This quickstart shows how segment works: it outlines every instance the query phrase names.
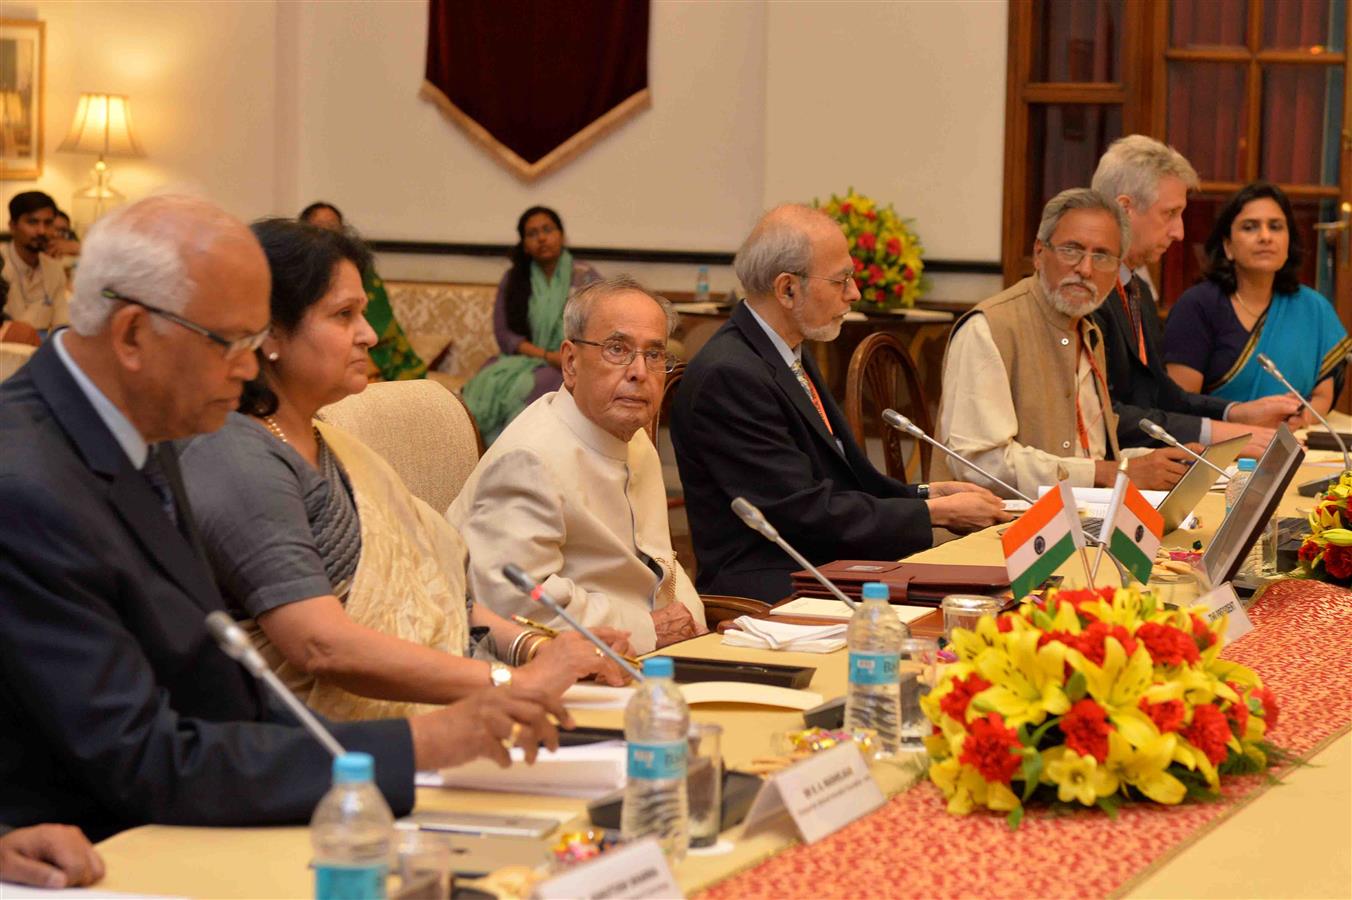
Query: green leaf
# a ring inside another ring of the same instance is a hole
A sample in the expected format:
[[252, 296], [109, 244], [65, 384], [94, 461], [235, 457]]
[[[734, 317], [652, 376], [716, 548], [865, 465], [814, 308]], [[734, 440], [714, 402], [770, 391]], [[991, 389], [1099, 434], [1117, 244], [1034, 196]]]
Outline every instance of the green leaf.
[[1052, 620], [1047, 613], [1041, 610], [1035, 609], [1033, 612], [1033, 621], [1036, 627], [1044, 631], [1051, 631]]
[[1081, 699], [1087, 694], [1087, 680], [1083, 672], [1076, 669], [1066, 683], [1065, 692], [1072, 703]]
[[1043, 762], [1040, 754], [1035, 751], [1024, 757], [1021, 767], [1021, 772], [1024, 782], [1024, 788], [1021, 798], [1022, 802], [1027, 802], [1038, 787], [1043, 767]]
[[1007, 814], [1006, 819], [1008, 826], [1011, 830], [1018, 830], [1024, 815], [1024, 807], [1021, 805], [1012, 810]]
[[1039, 727], [1033, 734], [1031, 740], [1031, 746], [1037, 747], [1048, 730], [1059, 723], [1063, 718], [1058, 716], [1050, 718]]
[[1111, 795], [1105, 797], [1098, 797], [1096, 805], [1107, 813], [1110, 819], [1116, 820], [1119, 806], [1119, 801], [1115, 796]]

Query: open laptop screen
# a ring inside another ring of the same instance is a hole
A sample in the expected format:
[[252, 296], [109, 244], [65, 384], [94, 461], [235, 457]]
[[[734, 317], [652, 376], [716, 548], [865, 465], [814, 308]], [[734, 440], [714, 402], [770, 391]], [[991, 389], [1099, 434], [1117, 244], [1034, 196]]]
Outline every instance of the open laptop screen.
[[1304, 450], [1283, 424], [1278, 430], [1237, 501], [1214, 536], [1201, 561], [1202, 569], [1213, 584], [1232, 580], [1238, 572], [1245, 558], [1259, 538], [1304, 457]]

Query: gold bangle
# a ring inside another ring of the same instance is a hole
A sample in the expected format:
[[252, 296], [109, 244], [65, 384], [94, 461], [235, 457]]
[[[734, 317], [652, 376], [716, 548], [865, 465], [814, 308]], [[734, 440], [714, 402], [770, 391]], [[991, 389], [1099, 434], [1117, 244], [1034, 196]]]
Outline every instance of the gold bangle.
[[530, 644], [526, 651], [526, 661], [529, 662], [533, 660], [537, 654], [541, 646], [548, 641], [553, 639], [544, 635], [540, 635], [539, 639]]

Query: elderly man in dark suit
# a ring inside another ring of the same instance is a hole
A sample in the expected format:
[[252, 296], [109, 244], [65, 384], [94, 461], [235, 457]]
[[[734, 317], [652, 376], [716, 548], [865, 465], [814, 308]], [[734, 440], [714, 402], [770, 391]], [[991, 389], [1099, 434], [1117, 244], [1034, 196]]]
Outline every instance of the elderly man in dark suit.
[[838, 224], [818, 210], [796, 204], [771, 209], [759, 222], [738, 253], [734, 265], [748, 297], [690, 363], [674, 400], [672, 432], [698, 564], [697, 587], [703, 593], [731, 594], [773, 601], [789, 595], [795, 563], [781, 550], [745, 526], [730, 509], [731, 499], [742, 495], [758, 506], [786, 539], [815, 564], [842, 558], [894, 559], [931, 546], [933, 526], [964, 532], [1007, 520], [1000, 500], [984, 488], [955, 481], [911, 486], [880, 474], [851, 436], [850, 427], [803, 346], [803, 340], [834, 341], [851, 304], [859, 298], [847, 242]]
[[[326, 751], [263, 694], [242, 668], [218, 651], [203, 622], [207, 614], [224, 608], [203, 558], [170, 441], [219, 428], [257, 367], [254, 354], [268, 328], [269, 269], [260, 247], [244, 225], [204, 201], [160, 196], [127, 207], [98, 224], [87, 240], [71, 305], [72, 325], [42, 347], [25, 367], [0, 388], [0, 684], [0, 821], [16, 826], [55, 820], [80, 826], [95, 840], [136, 823], [243, 825], [305, 821], [330, 783]], [[333, 726], [340, 743], [375, 755], [377, 782], [398, 814], [412, 807], [414, 769], [452, 765], [486, 754], [508, 763], [503, 738], [557, 739], [540, 698], [514, 688], [415, 718]]]

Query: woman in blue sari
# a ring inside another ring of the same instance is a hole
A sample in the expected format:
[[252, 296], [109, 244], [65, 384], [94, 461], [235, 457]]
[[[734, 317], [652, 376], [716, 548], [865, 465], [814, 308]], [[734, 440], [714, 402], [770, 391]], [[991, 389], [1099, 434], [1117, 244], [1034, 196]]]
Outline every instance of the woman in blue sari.
[[536, 206], [526, 210], [516, 223], [519, 241], [512, 253], [512, 266], [500, 281], [494, 308], [494, 331], [501, 353], [488, 361], [463, 388], [462, 396], [477, 423], [486, 446], [491, 444], [512, 419], [540, 396], [559, 389], [562, 383], [560, 348], [563, 338], [562, 310], [570, 294], [601, 277], [592, 266], [574, 259], [566, 247], [561, 217], [551, 209]]
[[[1261, 181], [1248, 184], [1226, 202], [1205, 245], [1209, 260], [1205, 280], [1186, 291], [1172, 308], [1165, 331], [1164, 357], [1169, 374], [1184, 390], [1203, 392], [1241, 402], [1285, 391], [1282, 385], [1259, 366], [1258, 355], [1265, 354], [1300, 393], [1321, 413], [1327, 413], [1343, 383], [1346, 356], [1352, 344], [1332, 305], [1324, 296], [1298, 283], [1302, 249], [1289, 200], [1277, 186]], [[1308, 414], [1303, 409], [1287, 423], [1294, 428], [1306, 425]]]

